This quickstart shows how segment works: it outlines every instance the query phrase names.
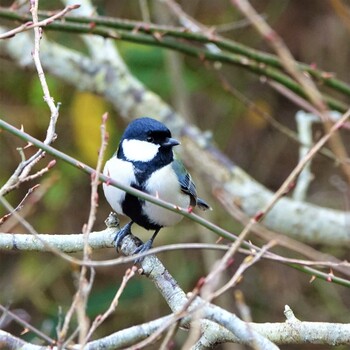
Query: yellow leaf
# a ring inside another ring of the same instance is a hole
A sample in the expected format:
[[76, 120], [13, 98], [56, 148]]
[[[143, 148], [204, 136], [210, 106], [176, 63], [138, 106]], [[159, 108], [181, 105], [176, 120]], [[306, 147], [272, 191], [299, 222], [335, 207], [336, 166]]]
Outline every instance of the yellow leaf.
[[[251, 125], [257, 129], [262, 129], [266, 127], [267, 125], [267, 121], [261, 116], [259, 112], [257, 112], [253, 107], [248, 109], [246, 113], [246, 117], [250, 125]], [[263, 113], [271, 114], [271, 108], [269, 104], [265, 101], [260, 99], [261, 100], [258, 100], [254, 101], [254, 105]]]
[[73, 98], [71, 108], [71, 114], [75, 141], [79, 155], [79, 159], [93, 166], [96, 164], [101, 141], [101, 137], [100, 128], [102, 115], [107, 111], [107, 105], [103, 99], [90, 93], [82, 92], [77, 92]]

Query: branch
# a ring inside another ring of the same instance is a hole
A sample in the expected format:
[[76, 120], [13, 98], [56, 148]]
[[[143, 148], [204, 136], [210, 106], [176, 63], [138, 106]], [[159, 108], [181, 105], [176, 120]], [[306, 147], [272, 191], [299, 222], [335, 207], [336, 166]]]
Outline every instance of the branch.
[[[54, 247], [59, 250], [66, 253], [73, 253], [83, 251], [84, 243], [84, 236], [82, 233], [78, 234], [40, 234], [36, 237], [30, 234], [0, 233], [0, 249], [5, 250], [32, 251], [39, 251], [43, 252], [48, 251], [47, 246], [42, 242], [45, 242], [49, 245]], [[107, 229], [90, 233], [88, 243], [91, 249], [112, 248], [113, 246], [113, 240], [116, 233], [116, 228], [107, 228]]]
[[[239, 241], [237, 241], [237, 237], [225, 230], [197, 215], [192, 212], [190, 212], [185, 208], [181, 208], [128, 186], [123, 185], [116, 181], [100, 174], [98, 178], [102, 181], [121, 189], [138, 197], [175, 212], [187, 217], [214, 232], [224, 238], [231, 240], [236, 240], [234, 251], [238, 248], [238, 242], [246, 246], [250, 247], [250, 245], [243, 241], [245, 235], [240, 235]], [[64, 153], [57, 150], [50, 146], [46, 145], [38, 140], [20, 130], [17, 129], [0, 119], [0, 129], [2, 128], [27, 141], [66, 162], [71, 165], [75, 166], [91, 175], [96, 176], [95, 170], [69, 156]], [[272, 206], [282, 193], [290, 180], [287, 179], [281, 189], [268, 200], [264, 206], [265, 209], [261, 212], [260, 218], [264, 217], [264, 221], [268, 220], [269, 216], [271, 213], [265, 216], [268, 211], [270, 211]], [[302, 268], [298, 266], [297, 268], [311, 274], [323, 279], [328, 280], [329, 276], [328, 275], [309, 268], [304, 267]], [[340, 119], [338, 120], [333, 129], [337, 129], [349, 115], [345, 115]], [[348, 281], [344, 281], [340, 278], [334, 277], [334, 281], [344, 285], [348, 285]], [[253, 217], [252, 221], [248, 223], [244, 232], [248, 234], [248, 230], [256, 221]], [[325, 142], [330, 135], [331, 134], [327, 134], [318, 142], [318, 146]], [[292, 179], [298, 169], [302, 169], [302, 164], [299, 164], [290, 176]], [[316, 152], [316, 144], [308, 156], [310, 157]], [[284, 198], [282, 198], [275, 206], [280, 205]], [[209, 166], [210, 162], [206, 163], [206, 168]], [[216, 168], [214, 173], [218, 172], [219, 168]], [[217, 186], [223, 186], [220, 182]], [[254, 246], [253, 249], [261, 249]], [[317, 232], [319, 232], [320, 228], [317, 228]], [[194, 159], [194, 161], [198, 161], [198, 159]], [[253, 212], [253, 216], [257, 214]], [[294, 267], [294, 263], [290, 265]], [[226, 188], [224, 192], [227, 192]]]
[[[251, 334], [247, 335], [244, 330], [246, 326], [235, 316], [223, 310], [212, 305], [206, 306], [201, 300], [197, 298], [195, 303], [189, 309], [190, 313], [195, 310], [204, 305], [204, 317], [216, 323], [206, 324], [210, 321], [203, 321], [202, 327], [208, 330], [205, 339], [213, 344], [219, 341], [233, 341], [237, 342], [237, 340], [231, 333], [224, 329], [219, 328], [223, 326], [236, 334], [241, 334], [241, 340], [239, 341], [244, 343], [249, 342], [246, 338], [251, 339]], [[184, 305], [187, 305], [188, 298], [174, 279], [155, 256], [154, 255], [145, 257], [142, 263], [142, 271], [157, 287], [172, 310], [175, 314], [181, 312]], [[89, 244], [93, 247], [110, 247], [112, 244], [112, 238], [115, 234], [116, 228], [112, 226], [108, 229], [101, 232], [91, 232], [89, 239]], [[84, 244], [84, 238], [82, 234], [79, 235], [45, 235], [53, 242], [62, 236], [62, 242], [68, 241], [72, 242], [76, 242], [76, 238], [80, 238], [80, 243], [74, 245], [77, 247], [80, 246], [80, 250], [83, 250]], [[124, 255], [130, 255], [135, 250], [137, 239], [131, 236], [129, 236], [123, 239], [121, 249]], [[28, 239], [28, 235], [14, 235], [14, 240], [18, 244], [17, 240], [25, 236], [24, 242]], [[182, 326], [189, 325], [190, 319], [182, 317], [183, 319]], [[109, 344], [112, 337], [116, 341], [121, 341], [117, 336], [108, 336], [108, 342]], [[284, 338], [292, 342], [292, 338], [287, 332]], [[307, 328], [300, 324], [301, 330], [306, 332]], [[320, 342], [318, 334], [314, 339], [315, 342]], [[270, 328], [264, 335], [268, 335], [272, 332]], [[99, 340], [91, 343], [101, 345]], [[341, 342], [341, 338], [337, 338], [336, 342]], [[107, 340], [101, 339], [102, 345]], [[280, 331], [280, 325], [277, 325], [277, 330]], [[348, 333], [344, 333], [342, 337], [346, 334], [348, 337]], [[321, 339], [325, 339], [323, 334]], [[235, 327], [244, 327], [237, 329]], [[328, 328], [333, 326], [327, 325]], [[266, 341], [261, 339], [263, 343]], [[217, 337], [220, 333], [220, 338]], [[269, 324], [272, 328], [274, 326]], [[278, 333], [276, 331], [276, 338]], [[90, 348], [88, 343], [88, 349]]]
[[[38, 21], [38, 17], [37, 13], [38, 9], [38, 1], [32, 1], [31, 3], [30, 10], [33, 21], [34, 37], [34, 48], [31, 53], [44, 96], [44, 100], [48, 105], [50, 112], [50, 121], [48, 125], [45, 138], [44, 143], [50, 145], [57, 137], [55, 130], [57, 121], [59, 114], [59, 105], [56, 107], [53, 99], [50, 94], [42, 64], [40, 58], [40, 44], [42, 37], [42, 33], [41, 28], [37, 25]], [[1, 189], [0, 187], [0, 196], [3, 196], [8, 193], [13, 189], [19, 186], [23, 182], [27, 181], [29, 178], [33, 178], [33, 176], [28, 176], [32, 168], [43, 158], [45, 154], [42, 149], [40, 149], [27, 160], [23, 159], [9, 179]], [[45, 172], [45, 171], [34, 173], [34, 177]]]
[[43, 332], [37, 329], [31, 325], [28, 321], [23, 319], [15, 313], [11, 311], [7, 308], [0, 304], [0, 309], [3, 313], [2, 317], [6, 317], [8, 319], [12, 319], [14, 320], [23, 327], [23, 329], [27, 330], [32, 332], [37, 336], [48, 343], [52, 346], [55, 345], [55, 340], [50, 337]]
[[[31, 17], [27, 16], [27, 21], [22, 25], [14, 29], [4, 33], [0, 34], [0, 40], [2, 39], [6, 39], [14, 37], [17, 34], [34, 28], [46, 26], [59, 18], [63, 17], [65, 14], [79, 7], [81, 5], [73, 5], [71, 6], [67, 6], [66, 8], [52, 16], [49, 16], [43, 20], [39, 21], [35, 23], [31, 22], [30, 18]], [[1, 9], [0, 7], [0, 11], [1, 13]]]
[[[78, 27], [79, 23], [89, 25], [90, 29], [89, 34], [103, 35], [113, 37], [113, 31], [104, 29], [107, 28], [121, 30], [133, 33], [136, 41], [138, 40], [138, 33], [144, 34], [150, 37], [160, 36], [162, 39], [167, 38], [184, 39], [190, 42], [195, 42], [205, 44], [210, 43], [214, 44], [223, 50], [243, 56], [265, 65], [281, 69], [283, 66], [278, 56], [254, 49], [230, 39], [228, 39], [216, 34], [212, 27], [209, 33], [195, 32], [183, 27], [179, 27], [169, 26], [104, 16], [98, 16], [88, 15], [84, 15], [84, 11], [81, 16], [69, 15], [65, 15], [64, 22], [46, 23], [45, 21], [53, 17], [49, 12], [41, 11], [38, 17], [43, 18], [42, 23], [50, 30], [73, 30], [79, 34], [79, 27], [82, 31], [81, 34], [86, 33], [86, 26]], [[350, 96], [350, 85], [335, 78], [331, 73], [317, 69], [313, 66], [301, 62], [297, 62], [298, 68], [316, 78], [319, 83], [331, 87], [340, 92]], [[15, 21], [27, 22], [31, 19], [29, 15], [17, 12], [11, 9], [0, 7], [0, 17]], [[66, 22], [78, 24], [76, 27], [68, 27]], [[161, 46], [162, 40], [158, 40]], [[54, 17], [58, 17], [59, 12]], [[102, 30], [101, 34], [98, 30]]]
[[[81, 348], [84, 348], [89, 330], [89, 320], [86, 313], [87, 304], [94, 280], [95, 274], [94, 268], [90, 266], [90, 275], [88, 278], [88, 266], [84, 264], [81, 267], [80, 272], [78, 286], [70, 307], [66, 315], [62, 326], [58, 331], [58, 338], [57, 343], [64, 346], [73, 312], [75, 312], [79, 326], [78, 330], [79, 334], [79, 344], [81, 344]], [[101, 131], [101, 145], [98, 154], [98, 158], [95, 172], [91, 174], [91, 184], [90, 209], [88, 221], [83, 227], [84, 244], [83, 251], [83, 262], [89, 262], [90, 260], [91, 249], [89, 245], [89, 236], [96, 219], [96, 215], [98, 203], [98, 195], [99, 177], [102, 167], [104, 154], [107, 144], [108, 137], [106, 131], [106, 124], [108, 116], [106, 112], [102, 117], [102, 122], [100, 127]]]
[[[158, 258], [154, 255], [150, 255], [145, 257], [141, 263], [142, 273], [148, 277], [155, 285], [174, 314], [178, 316], [183, 326], [187, 325], [188, 328], [190, 324], [190, 320], [185, 317], [199, 307], [198, 302], [191, 304], [192, 299], [187, 297], [183, 290], [179, 286], [177, 282], [165, 268]], [[263, 349], [278, 349], [270, 341], [253, 331], [246, 333], [247, 326], [244, 322], [234, 315], [230, 314], [231, 316], [229, 324], [221, 325], [238, 336], [244, 344], [251, 344], [255, 342]], [[123, 239], [121, 246], [121, 252], [125, 255], [131, 255], [137, 247], [135, 240], [128, 236]], [[221, 333], [219, 332], [216, 336], [218, 342]], [[225, 310], [220, 309], [224, 314]]]
[[[350, 332], [350, 326], [347, 324], [340, 324], [316, 322], [303, 322], [296, 319], [280, 323], [249, 323], [249, 326], [254, 330], [267, 337], [276, 344], [305, 344], [306, 341], [312, 344], [321, 344], [333, 346], [345, 344], [349, 344], [350, 340], [349, 336]], [[165, 323], [169, 321], [172, 316], [170, 315], [139, 325], [134, 326], [90, 342], [86, 344], [85, 350], [98, 350], [102, 348], [106, 350], [121, 349], [147, 338], [148, 335], [153, 333]], [[21, 349], [26, 350], [57, 350], [57, 347], [31, 344], [3, 330], [0, 330], [0, 342], [6, 345], [6, 349], [13, 350]], [[222, 342], [240, 343], [239, 339], [230, 333], [224, 330], [222, 333]], [[203, 345], [209, 348], [215, 345], [213, 332], [218, 330], [214, 328], [212, 333], [206, 335]], [[74, 350], [79, 349], [79, 346], [73, 346]]]
[[[57, 21], [50, 23], [46, 23], [46, 30], [63, 31], [78, 34], [92, 34], [116, 40], [123, 40], [147, 45], [163, 47], [177, 51], [196, 58], [236, 65], [248, 70], [255, 74], [268, 77], [284, 85], [301, 96], [307, 97], [307, 94], [301, 86], [281, 71], [283, 66], [277, 56], [255, 50], [231, 40], [223, 38], [215, 34], [207, 35], [200, 33], [194, 33], [182, 28], [177, 28], [120, 19], [95, 16], [74, 16], [66, 15], [63, 22]], [[333, 77], [330, 73], [318, 70], [313, 67], [299, 62], [298, 67], [316, 78], [320, 83], [328, 86], [335, 90], [350, 96], [350, 85]], [[29, 20], [28, 16], [19, 14], [12, 10], [0, 8], [0, 17], [25, 22]], [[328, 96], [324, 96], [330, 108], [344, 112], [347, 106], [338, 100]], [[201, 47], [197, 47], [191, 43], [196, 42], [201, 44], [212, 43], [226, 51], [214, 51]], [[42, 18], [49, 19], [49, 13], [42, 13]]]

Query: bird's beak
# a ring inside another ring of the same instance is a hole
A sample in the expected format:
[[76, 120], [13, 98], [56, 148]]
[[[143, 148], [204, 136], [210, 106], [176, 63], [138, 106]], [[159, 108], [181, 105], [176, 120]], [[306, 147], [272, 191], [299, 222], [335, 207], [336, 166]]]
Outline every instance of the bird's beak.
[[174, 138], [166, 138], [166, 140], [160, 145], [163, 147], [173, 147], [181, 144], [180, 143], [180, 142]]

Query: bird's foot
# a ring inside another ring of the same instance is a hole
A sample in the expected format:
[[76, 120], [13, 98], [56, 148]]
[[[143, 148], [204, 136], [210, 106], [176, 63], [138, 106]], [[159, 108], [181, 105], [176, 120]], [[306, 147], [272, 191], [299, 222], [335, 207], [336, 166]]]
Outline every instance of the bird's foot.
[[[150, 249], [152, 248], [153, 240], [154, 239], [149, 239], [149, 240], [137, 247], [133, 253], [133, 255], [134, 255], [146, 252]], [[134, 260], [134, 263], [140, 263], [143, 261], [144, 257], [145, 256], [138, 258]]]
[[122, 241], [126, 236], [131, 234], [131, 227], [133, 223], [132, 221], [131, 221], [118, 231], [113, 241], [114, 241], [115, 248], [118, 250], [121, 246]]

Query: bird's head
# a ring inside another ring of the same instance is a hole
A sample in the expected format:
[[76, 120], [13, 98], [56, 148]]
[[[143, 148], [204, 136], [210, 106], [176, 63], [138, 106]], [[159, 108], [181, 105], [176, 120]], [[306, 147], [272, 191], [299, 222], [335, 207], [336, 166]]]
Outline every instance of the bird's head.
[[172, 147], [180, 144], [179, 141], [173, 138], [170, 131], [165, 125], [158, 121], [151, 118], [144, 117], [142, 118], [136, 119], [129, 124], [124, 133], [120, 142], [118, 153], [118, 157], [122, 157], [129, 161], [136, 162], [148, 162], [159, 157], [166, 161], [172, 161], [173, 157]]

